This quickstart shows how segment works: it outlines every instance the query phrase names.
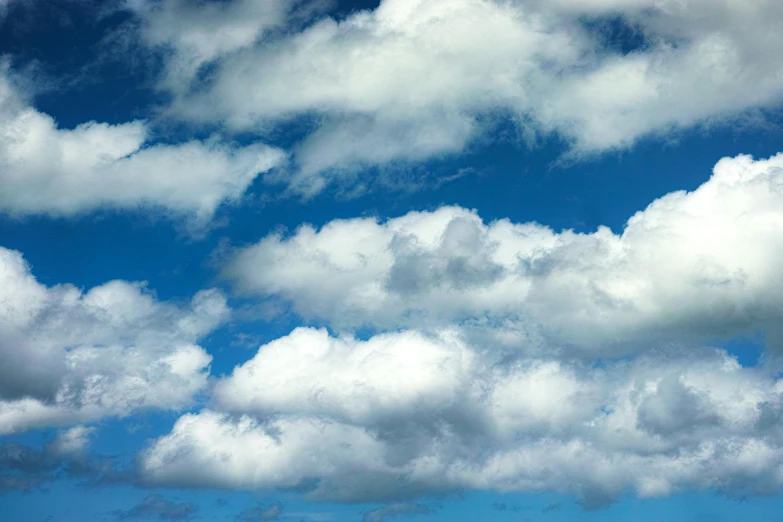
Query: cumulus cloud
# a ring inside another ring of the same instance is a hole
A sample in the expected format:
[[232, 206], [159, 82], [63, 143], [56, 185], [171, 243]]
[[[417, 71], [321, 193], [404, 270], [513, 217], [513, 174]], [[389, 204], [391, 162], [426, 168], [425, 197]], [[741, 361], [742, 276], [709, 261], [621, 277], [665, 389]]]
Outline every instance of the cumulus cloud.
[[[627, 492], [648, 498], [683, 491], [713, 489], [736, 495], [772, 493], [783, 487], [783, 382], [774, 356], [753, 368], [741, 366], [736, 358], [707, 344], [718, 335], [767, 329], [773, 332], [781, 317], [781, 282], [776, 270], [783, 260], [783, 154], [762, 161], [743, 156], [720, 160], [711, 179], [694, 191], [670, 193], [634, 215], [620, 235], [602, 227], [592, 234], [558, 233], [535, 223], [517, 224], [504, 220], [486, 224], [472, 211], [451, 207], [380, 222], [374, 219], [335, 220], [318, 231], [306, 225], [287, 237], [275, 234], [238, 253], [228, 271], [242, 290], [289, 301], [295, 310], [345, 332], [367, 325], [376, 331], [367, 339], [302, 327], [261, 347], [254, 357], [217, 382], [208, 409], [181, 416], [170, 433], [156, 440], [140, 456], [140, 472], [146, 484], [237, 489], [276, 488], [303, 491], [310, 499], [402, 505], [424, 495], [478, 489], [509, 491], [556, 491], [576, 495], [585, 509], [601, 509]], [[633, 357], [610, 358], [621, 350]]]
[[386, 334], [364, 341], [331, 337], [326, 331], [300, 328], [285, 337], [261, 347], [256, 356], [220, 382], [211, 409], [179, 418], [171, 433], [156, 440], [141, 456], [141, 472], [147, 484], [239, 489], [290, 488], [317, 478], [309, 497], [317, 500], [398, 502], [428, 494], [479, 489], [514, 491], [554, 490], [578, 495], [586, 508], [599, 508], [629, 491], [648, 498], [686, 490], [713, 488], [733, 493], [770, 493], [783, 486], [783, 383], [773, 370], [743, 367], [724, 351], [708, 348], [685, 350], [676, 345], [634, 358], [599, 365], [579, 359], [524, 357], [508, 360], [491, 347], [471, 345], [450, 331], [426, 336], [411, 331]]
[[321, 320], [339, 330], [368, 326], [378, 329], [446, 327], [455, 324], [478, 335], [490, 335], [494, 342], [534, 351], [540, 345], [601, 356], [645, 348], [647, 342], [708, 339], [733, 334], [768, 330], [770, 341], [774, 341], [783, 308], [783, 283], [776, 268], [783, 263], [783, 154], [762, 161], [743, 156], [719, 160], [710, 179], [693, 192], [678, 191], [660, 198], [630, 218], [621, 234], [602, 227], [591, 233], [557, 232], [536, 223], [517, 224], [505, 219], [486, 224], [474, 211], [450, 206], [431, 212], [415, 212], [383, 222], [370, 218], [331, 221], [318, 230], [306, 224], [290, 235], [274, 234], [236, 253], [224, 271], [239, 291], [289, 303], [300, 316]]
[[[160, 15], [198, 20], [188, 31], [179, 23], [147, 22], [146, 40], [171, 42], [173, 50], [169, 70], [211, 59], [209, 73], [191, 90], [174, 89], [173, 113], [195, 121], [225, 123], [236, 130], [261, 129], [315, 114], [318, 124], [295, 149], [298, 169], [290, 181], [294, 189], [309, 195], [321, 189], [336, 171], [458, 153], [488, 129], [496, 117], [515, 119], [528, 136], [556, 134], [571, 144], [571, 154], [582, 155], [632, 146], [639, 138], [736, 116], [749, 109], [771, 107], [779, 103], [783, 94], [783, 76], [775, 53], [783, 44], [783, 36], [776, 29], [783, 16], [783, 8], [774, 0], [614, 0], [541, 2], [537, 0], [506, 2], [487, 0], [383, 0], [377, 9], [357, 12], [341, 20], [326, 17], [301, 29], [284, 21], [285, 2], [266, 2], [263, 9], [243, 0], [228, 4], [207, 3], [196, 9], [178, 1]], [[608, 41], [600, 29], [606, 21], [631, 28], [640, 43], [627, 49]], [[207, 26], [218, 38], [196, 38]], [[286, 29], [264, 36], [265, 28], [280, 26]]]
[[161, 208], [188, 219], [196, 225], [204, 225], [221, 203], [238, 200], [256, 177], [281, 163], [285, 156], [280, 150], [259, 144], [242, 147], [225, 144], [217, 140], [193, 141], [171, 145], [153, 143], [148, 126], [142, 120], [114, 125], [90, 121], [71, 129], [60, 128], [52, 117], [33, 108], [12, 83], [7, 63], [0, 66], [0, 182], [3, 186], [0, 196], [0, 212], [15, 216], [37, 215], [68, 216], [103, 208], [131, 209], [145, 206]]
[[[124, 416], [140, 408], [178, 409], [189, 404], [195, 394], [205, 387], [211, 356], [195, 343], [213, 330], [227, 318], [228, 310], [224, 296], [217, 289], [198, 292], [188, 305], [159, 302], [141, 283], [112, 281], [87, 291], [65, 284], [48, 287], [36, 281], [20, 252], [0, 248], [0, 354], [5, 363], [0, 368], [0, 433], [20, 432], [33, 427], [60, 426], [85, 422], [108, 416]], [[59, 445], [63, 450], [81, 445], [89, 432], [76, 430], [64, 435]]]

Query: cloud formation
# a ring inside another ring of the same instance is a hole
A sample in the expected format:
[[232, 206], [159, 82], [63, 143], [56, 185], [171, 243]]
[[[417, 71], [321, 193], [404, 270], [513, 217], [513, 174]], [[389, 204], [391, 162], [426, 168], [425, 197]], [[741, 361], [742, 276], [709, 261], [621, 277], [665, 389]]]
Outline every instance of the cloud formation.
[[[92, 421], [107, 416], [124, 416], [141, 408], [179, 409], [191, 403], [193, 396], [205, 387], [211, 356], [195, 343], [227, 319], [228, 310], [224, 296], [217, 289], [198, 292], [189, 303], [183, 306], [158, 301], [141, 283], [112, 281], [84, 292], [74, 286], [65, 284], [47, 287], [36, 281], [20, 252], [0, 248], [0, 355], [5, 362], [0, 368], [0, 434], [20, 432], [35, 427], [62, 426]], [[62, 441], [62, 447], [76, 447], [84, 435], [73, 432], [71, 439]]]
[[783, 265], [783, 154], [762, 161], [743, 156], [719, 160], [710, 179], [693, 192], [678, 191], [664, 196], [630, 218], [621, 234], [602, 227], [591, 233], [557, 232], [536, 223], [517, 224], [505, 219], [485, 224], [473, 210], [447, 206], [432, 212], [415, 212], [383, 222], [370, 218], [331, 221], [318, 230], [305, 224], [289, 235], [274, 234], [236, 252], [225, 271], [240, 292], [283, 301], [303, 318], [324, 321], [337, 330], [367, 327], [384, 330], [457, 326], [481, 336], [490, 336], [493, 342], [523, 350], [554, 349], [597, 356], [639, 351], [654, 342], [708, 340], [727, 335], [767, 331], [770, 344], [778, 340], [783, 298], [783, 283], [776, 267]]
[[148, 494], [142, 501], [132, 508], [126, 511], [118, 511], [114, 513], [118, 520], [127, 520], [142, 519], [147, 520], [152, 519], [172, 521], [187, 520], [192, 519], [197, 511], [197, 507], [193, 503], [171, 501], [157, 494]]
[[13, 491], [30, 492], [41, 488], [63, 477], [79, 480], [82, 484], [91, 485], [133, 483], [137, 477], [132, 470], [118, 468], [112, 458], [88, 454], [86, 450], [89, 443], [89, 438], [95, 429], [82, 426], [77, 426], [60, 432], [56, 438], [39, 449], [18, 443], [10, 442], [0, 445], [0, 494]]
[[427, 505], [412, 503], [399, 503], [392, 504], [368, 511], [363, 514], [362, 522], [383, 522], [389, 519], [402, 516], [425, 515], [431, 514], [432, 510]]
[[[171, 112], [191, 121], [223, 123], [234, 129], [262, 131], [315, 114], [314, 129], [295, 147], [296, 172], [289, 181], [293, 189], [304, 194], [316, 193], [342, 171], [403, 161], [418, 161], [460, 152], [492, 128], [497, 118], [513, 120], [527, 137], [556, 135], [570, 144], [572, 155], [580, 156], [629, 147], [642, 137], [659, 135], [740, 116], [745, 110], [773, 107], [783, 99], [783, 75], [775, 53], [783, 44], [783, 36], [775, 29], [783, 18], [783, 8], [774, 0], [602, 0], [594, 1], [384, 0], [377, 9], [357, 12], [339, 20], [323, 16], [308, 25], [286, 22], [286, 10], [293, 2], [272, 2], [260, 9], [243, 0], [226, 5], [206, 3], [197, 10], [180, 1], [160, 10], [160, 21], [148, 14], [142, 35], [150, 42], [170, 42], [172, 53], [163, 86], [178, 72], [211, 59], [209, 69], [198, 84], [177, 82]], [[612, 42], [606, 27], [624, 27], [627, 41]], [[194, 29], [185, 30], [180, 22], [162, 25], [167, 16], [183, 20], [195, 19]], [[192, 43], [191, 35], [207, 29], [220, 36]], [[284, 27], [265, 36], [265, 28]]]
[[364, 340], [331, 337], [326, 331], [300, 328], [283, 338], [261, 347], [257, 355], [219, 383], [211, 409], [179, 418], [171, 433], [158, 439], [141, 457], [141, 473], [148, 484], [239, 489], [291, 488], [317, 477], [318, 481], [308, 498], [348, 502], [399, 501], [429, 494], [477, 489], [509, 491], [558, 491], [578, 495], [586, 508], [600, 508], [630, 490], [643, 497], [655, 497], [678, 491], [713, 488], [731, 493], [770, 493], [783, 485], [782, 382], [771, 368], [744, 368], [722, 350], [673, 346], [632, 359], [601, 364], [557, 357], [518, 357], [511, 361], [489, 346], [472, 346], [451, 332], [428, 336], [413, 332], [390, 333]]
[[251, 46], [267, 31], [281, 26], [286, 22], [289, 11], [297, 2], [290, 0], [269, 0], [262, 2], [250, 0], [235, 0], [231, 2], [214, 2], [196, 3], [180, 0], [161, 2], [146, 0], [129, 0], [126, 5], [141, 19], [143, 35], [148, 45], [162, 48], [169, 58], [161, 86], [176, 92], [191, 89], [192, 83], [202, 67], [226, 55]]
[[283, 512], [283, 505], [278, 502], [267, 505], [260, 503], [253, 507], [243, 510], [236, 517], [237, 522], [268, 522], [280, 519]]
[[[783, 486], [783, 390], [775, 344], [783, 308], [777, 267], [783, 262], [783, 154], [764, 160], [743, 156], [720, 160], [710, 180], [694, 191], [667, 194], [633, 216], [619, 236], [604, 227], [590, 234], [558, 233], [535, 223], [515, 224], [507, 220], [486, 224], [472, 211], [449, 207], [380, 222], [372, 218], [332, 221], [319, 230], [305, 225], [289, 236], [272, 235], [236, 254], [226, 271], [243, 291], [286, 301], [302, 316], [316, 319], [345, 334], [331, 335], [326, 329], [300, 328], [261, 347], [256, 355], [216, 383], [208, 409], [182, 416], [169, 434], [157, 439], [140, 457], [141, 474], [147, 484], [236, 489], [278, 488], [300, 489], [319, 501], [404, 503], [424, 495], [478, 489], [509, 491], [554, 491], [575, 494], [586, 509], [602, 508], [626, 493], [649, 497], [709, 488], [736, 495], [774, 492]], [[711, 338], [766, 330], [771, 350], [757, 367], [744, 367], [725, 351], [708, 347]], [[375, 333], [361, 340], [349, 332], [369, 326]]]
[[159, 208], [188, 219], [194, 225], [205, 225], [221, 203], [238, 200], [256, 177], [280, 164], [286, 157], [280, 150], [259, 144], [240, 147], [213, 140], [168, 144], [151, 141], [151, 131], [144, 121], [136, 121], [114, 125], [96, 122], [86, 122], [72, 129], [61, 129], [52, 117], [33, 108], [12, 81], [7, 64], [0, 62], [0, 185], [0, 212], [17, 217], [31, 215], [70, 216], [105, 208], [134, 209], [142, 207]]

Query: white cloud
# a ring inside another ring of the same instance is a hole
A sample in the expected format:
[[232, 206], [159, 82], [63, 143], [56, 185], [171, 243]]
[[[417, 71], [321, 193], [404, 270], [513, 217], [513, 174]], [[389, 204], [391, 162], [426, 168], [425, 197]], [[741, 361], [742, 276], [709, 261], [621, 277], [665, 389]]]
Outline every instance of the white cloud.
[[76, 426], [69, 429], [64, 430], [60, 432], [50, 448], [56, 454], [62, 456], [78, 456], [82, 455], [89, 444], [89, 438], [95, 432], [95, 428], [83, 426]]
[[174, 145], [151, 143], [147, 125], [141, 121], [113, 125], [95, 122], [84, 123], [72, 129], [60, 129], [53, 118], [36, 110], [25, 101], [9, 79], [8, 67], [3, 65], [0, 74], [0, 182], [3, 186], [0, 196], [0, 211], [15, 216], [42, 214], [53, 216], [69, 216], [102, 208], [161, 207], [175, 214], [189, 218], [196, 225], [206, 223], [221, 203], [238, 200], [256, 176], [271, 169], [282, 162], [285, 156], [281, 151], [262, 145], [239, 147], [212, 141], [191, 141]]
[[318, 230], [305, 224], [289, 236], [274, 234], [236, 253], [225, 270], [239, 291], [289, 302], [301, 316], [323, 320], [338, 329], [366, 326], [396, 330], [400, 325], [426, 329], [458, 322], [465, 328], [489, 332], [498, 341], [533, 351], [542, 339], [561, 347], [573, 347], [597, 355], [643, 347], [643, 341], [710, 339], [724, 335], [776, 328], [783, 308], [783, 283], [776, 268], [783, 263], [783, 154], [757, 161], [748, 156], [721, 159], [709, 181], [691, 193], [677, 192], [666, 195], [629, 219], [619, 236], [603, 226], [593, 233], [556, 232], [535, 223], [515, 224], [505, 219], [485, 224], [476, 213], [459, 207], [445, 207], [433, 212], [415, 212], [383, 222], [370, 218], [331, 221]]
[[[209, 4], [197, 17], [219, 10], [211, 30], [232, 35], [238, 31], [245, 37], [231, 40], [231, 53], [219, 59], [223, 39], [197, 39], [210, 49], [199, 53], [217, 60], [209, 80], [190, 93], [176, 88], [173, 112], [198, 121], [224, 122], [234, 129], [266, 129], [271, 125], [315, 113], [320, 126], [298, 145], [295, 156], [299, 169], [291, 180], [294, 189], [309, 194], [320, 190], [330, 179], [324, 171], [426, 158], [461, 152], [498, 115], [512, 117], [531, 133], [557, 133], [572, 144], [572, 153], [581, 155], [630, 146], [640, 138], [733, 117], [749, 109], [776, 106], [783, 95], [783, 76], [777, 52], [783, 45], [782, 33], [776, 29], [783, 18], [783, 7], [774, 0], [614, 0], [541, 2], [533, 0], [510, 2], [483, 0], [384, 0], [376, 10], [357, 12], [338, 22], [328, 17], [301, 30], [289, 26], [289, 35], [263, 38], [261, 28], [281, 23], [280, 4], [273, 3], [275, 15], [250, 13], [244, 0], [219, 8]], [[601, 33], [584, 29], [584, 17], [618, 20], [634, 28], [645, 45], [624, 55], [607, 45]], [[159, 25], [146, 33], [154, 40], [183, 41], [181, 24]], [[172, 67], [197, 52], [176, 42]], [[172, 10], [196, 16], [178, 4]]]
[[[331, 339], [326, 332], [300, 328], [290, 335], [269, 344], [252, 360], [235, 370], [234, 378], [219, 382], [213, 394], [213, 400], [222, 410], [241, 412], [252, 411], [259, 415], [272, 414], [278, 411], [295, 409], [299, 413], [318, 415], [327, 413], [350, 422], [364, 423], [376, 418], [391, 418], [410, 415], [410, 411], [422, 405], [432, 408], [447, 401], [458, 392], [463, 380], [471, 375], [473, 353], [461, 350], [457, 339], [451, 347], [445, 339], [429, 339], [416, 333], [380, 335], [367, 342], [345, 339]], [[405, 381], [398, 379], [398, 375], [405, 375]]]
[[291, 0], [267, 0], [260, 2], [253, 0], [238, 0], [226, 3], [211, 2], [195, 3], [184, 0], [169, 0], [164, 2], [145, 0], [127, 0], [126, 5], [139, 16], [143, 22], [142, 34], [149, 45], [167, 48], [171, 58], [167, 64], [163, 86], [174, 91], [187, 90], [202, 66], [225, 55], [250, 46], [266, 31], [280, 26], [286, 21], [288, 13], [295, 2]]
[[181, 417], [170, 434], [155, 441], [142, 456], [142, 474], [151, 484], [242, 489], [293, 487], [317, 480], [311, 498], [345, 501], [385, 501], [464, 489], [553, 490], [580, 495], [588, 507], [596, 507], [631, 489], [643, 497], [665, 495], [675, 491], [706, 488], [724, 489], [728, 493], [772, 492], [783, 485], [782, 383], [766, 370], [742, 368], [735, 359], [718, 350], [703, 349], [684, 352], [679, 347], [600, 367], [574, 360], [529, 357], [505, 362], [495, 350], [469, 345], [451, 333], [426, 337], [411, 331], [362, 340], [330, 338], [326, 332], [300, 328], [288, 336], [261, 347], [257, 355], [220, 382], [212, 409]]
[[186, 307], [160, 302], [140, 283], [113, 281], [84, 292], [71, 285], [44, 286], [36, 280], [19, 252], [0, 248], [0, 354], [4, 362], [0, 369], [0, 433], [20, 432], [33, 427], [64, 426], [96, 420], [108, 416], [125, 416], [140, 408], [178, 409], [191, 403], [193, 396], [205, 387], [211, 356], [194, 343], [209, 333], [227, 318], [228, 310], [224, 297], [216, 289], [199, 292]]
[[[783, 289], [777, 268], [783, 264], [783, 154], [762, 161], [743, 156], [719, 160], [710, 179], [695, 191], [670, 193], [631, 217], [619, 236], [603, 226], [593, 233], [555, 232], [536, 223], [483, 222], [475, 212], [453, 206], [382, 221], [370, 218], [331, 221], [319, 230], [304, 225], [289, 236], [274, 234], [236, 253], [226, 270], [240, 290], [289, 303], [296, 312], [347, 332], [365, 326], [384, 332], [361, 341], [348, 333], [332, 336], [324, 329], [301, 328], [261, 347], [255, 356], [216, 383], [210, 405], [200, 412], [181, 416], [170, 433], [154, 441], [140, 456], [141, 475], [149, 485], [238, 489], [281, 488], [309, 489], [311, 499], [347, 502], [400, 502], [430, 494], [470, 490], [556, 491], [578, 495], [586, 508], [598, 508], [630, 492], [644, 498], [712, 488], [733, 495], [775, 493], [783, 486], [783, 387], [774, 343], [761, 364], [748, 369], [724, 351], [703, 346], [717, 336], [766, 330], [772, 340], [779, 334]], [[633, 357], [607, 360], [621, 352]]]

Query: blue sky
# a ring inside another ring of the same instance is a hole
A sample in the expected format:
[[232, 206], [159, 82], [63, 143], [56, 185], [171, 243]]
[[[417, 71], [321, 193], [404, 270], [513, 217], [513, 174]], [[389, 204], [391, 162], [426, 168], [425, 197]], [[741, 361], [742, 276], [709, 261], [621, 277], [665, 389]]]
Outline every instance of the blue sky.
[[0, 446], [0, 518], [11, 521], [228, 520], [386, 521], [397, 520], [658, 521], [777, 520], [783, 483], [783, 328], [783, 156], [781, 152], [783, 9], [773, 0], [517, 0], [393, 0], [356, 2], [312, 0], [0, 0]]

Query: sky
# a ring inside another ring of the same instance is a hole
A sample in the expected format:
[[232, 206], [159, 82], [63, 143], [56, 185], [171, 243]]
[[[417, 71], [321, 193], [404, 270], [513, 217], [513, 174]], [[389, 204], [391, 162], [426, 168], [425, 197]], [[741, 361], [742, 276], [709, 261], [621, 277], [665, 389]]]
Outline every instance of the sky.
[[382, 522], [777, 521], [783, 506], [783, 62], [783, 2], [766, 0], [0, 0], [0, 519], [5, 522], [224, 521]]

